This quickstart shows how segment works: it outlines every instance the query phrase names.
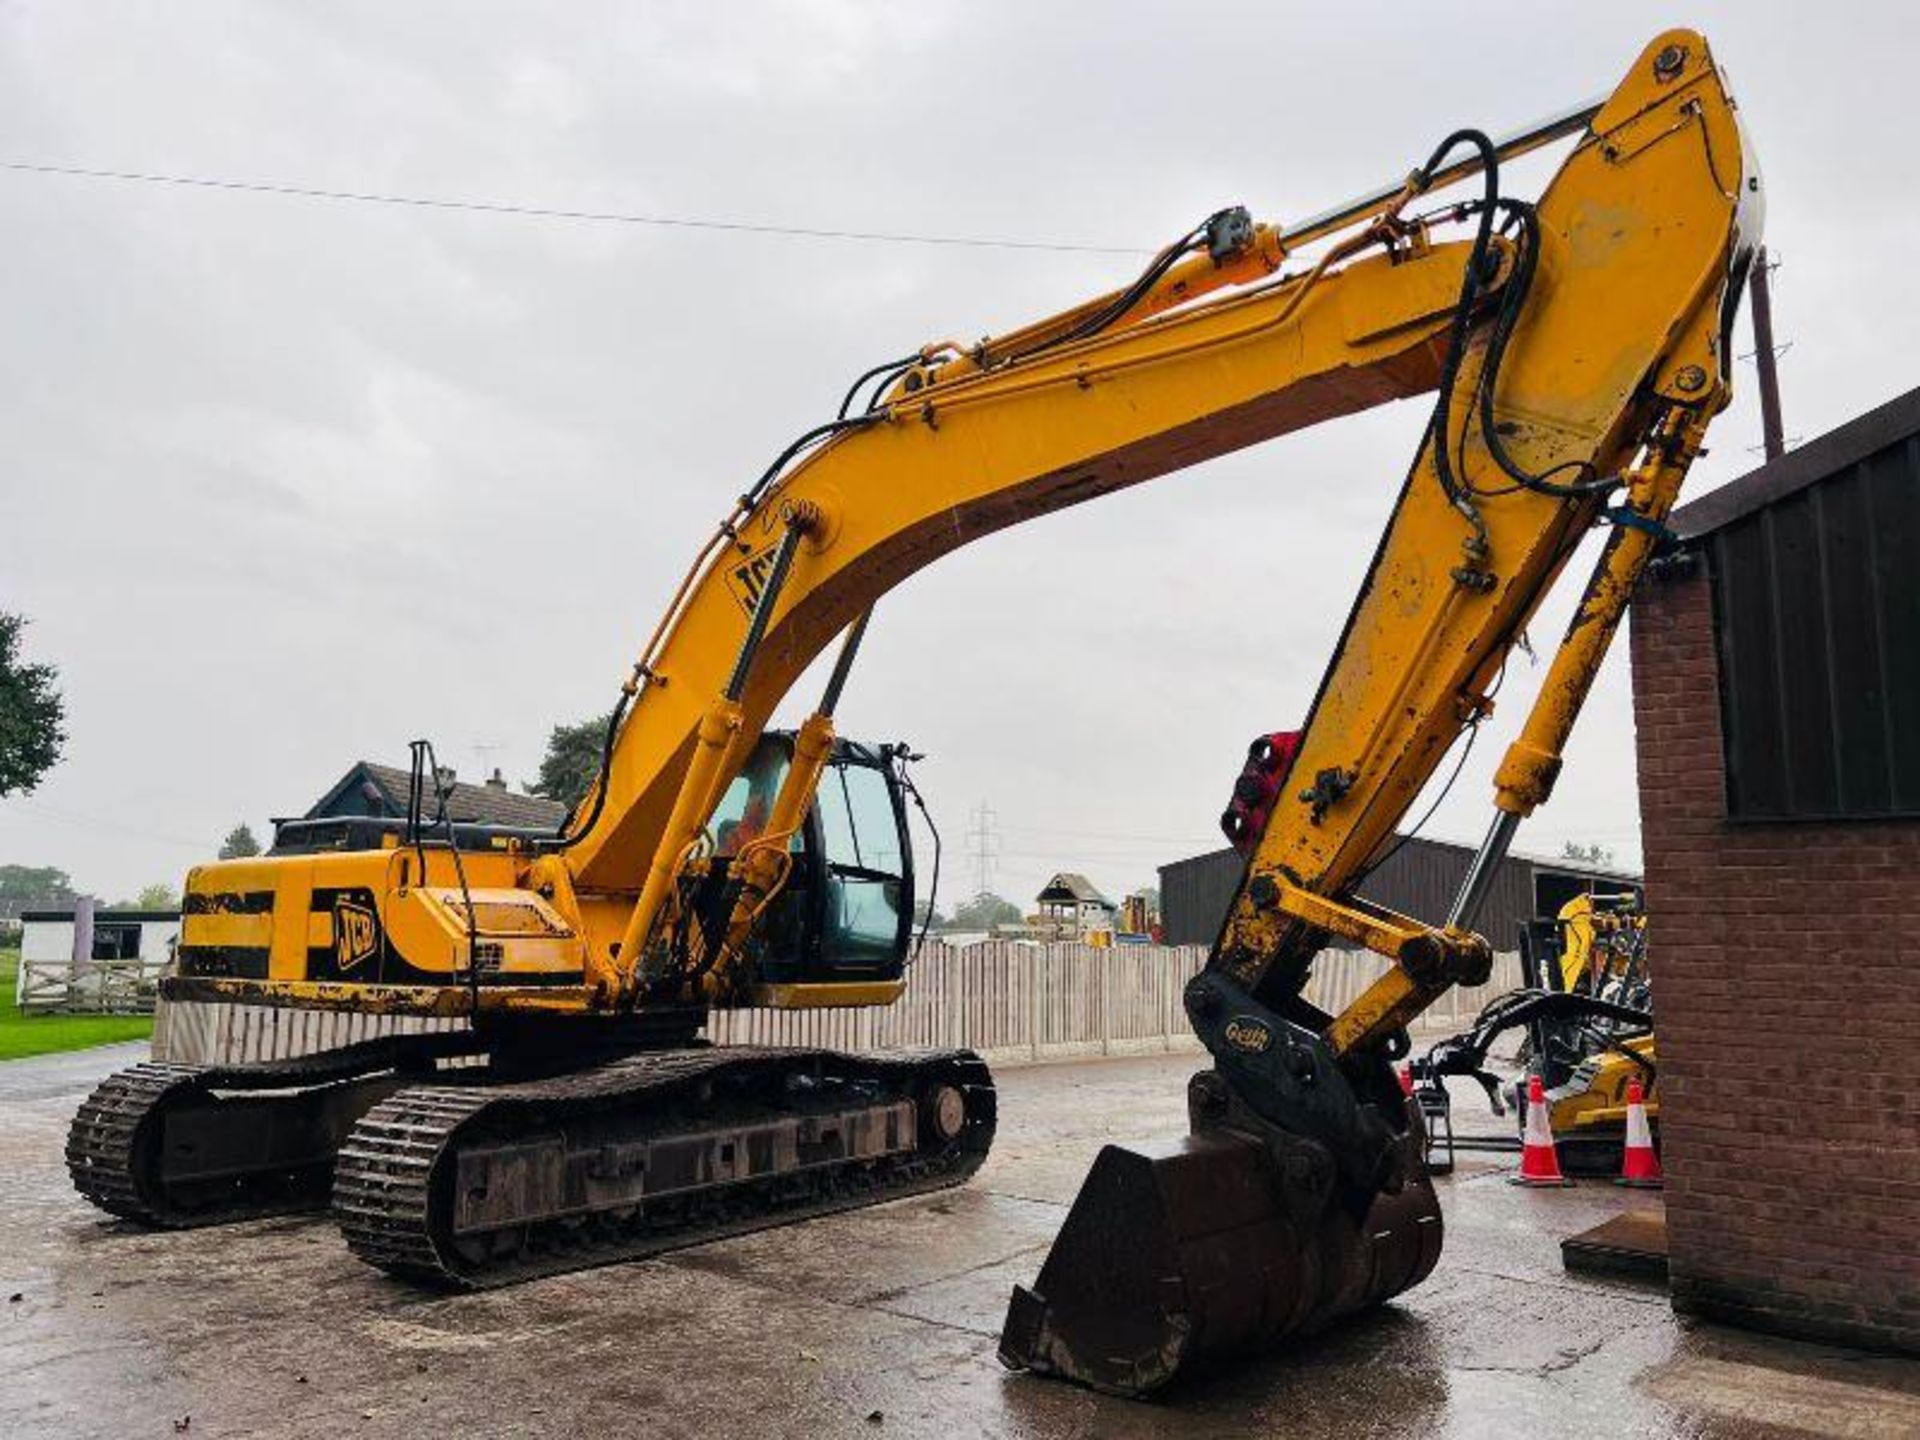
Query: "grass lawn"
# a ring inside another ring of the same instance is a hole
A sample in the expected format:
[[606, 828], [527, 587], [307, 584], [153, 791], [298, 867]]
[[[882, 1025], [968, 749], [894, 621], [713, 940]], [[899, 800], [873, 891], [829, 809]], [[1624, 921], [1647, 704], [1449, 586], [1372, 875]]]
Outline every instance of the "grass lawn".
[[23, 1015], [16, 1006], [15, 992], [19, 953], [17, 949], [0, 949], [0, 1061], [90, 1047], [114, 1042], [148, 1038], [153, 1030], [151, 1016]]

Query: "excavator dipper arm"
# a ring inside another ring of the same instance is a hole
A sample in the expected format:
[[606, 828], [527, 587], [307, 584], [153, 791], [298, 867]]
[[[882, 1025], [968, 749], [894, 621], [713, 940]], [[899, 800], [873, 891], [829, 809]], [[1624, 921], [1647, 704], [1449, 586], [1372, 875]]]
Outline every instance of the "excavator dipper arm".
[[[1404, 1026], [1454, 984], [1484, 981], [1492, 956], [1470, 924], [1520, 819], [1549, 797], [1568, 734], [1710, 421], [1728, 399], [1729, 330], [1760, 221], [1759, 182], [1725, 84], [1699, 35], [1671, 31], [1647, 48], [1533, 207], [1500, 195], [1491, 153], [1481, 214], [1512, 240], [1493, 313], [1475, 308], [1492, 262], [1488, 230], [1472, 256], [1433, 416], [1208, 963], [1186, 992], [1188, 1016], [1216, 1063], [1189, 1090], [1194, 1136], [1159, 1150], [1108, 1147], [1096, 1163], [1034, 1287], [1016, 1289], [1001, 1346], [1006, 1362], [1127, 1394], [1150, 1391], [1206, 1361], [1262, 1347], [1385, 1299], [1425, 1278], [1440, 1254], [1440, 1211], [1422, 1162], [1418, 1118], [1390, 1066], [1409, 1049]], [[1450, 748], [1489, 715], [1506, 657], [1581, 537], [1599, 521], [1613, 528], [1528, 718], [1497, 771], [1494, 821], [1448, 917], [1434, 925], [1376, 909], [1353, 894]], [[1321, 1012], [1301, 994], [1316, 954], [1333, 935], [1359, 942], [1393, 961], [1383, 976], [1338, 1016]], [[1460, 142], [1491, 151], [1481, 136], [1453, 135], [1427, 168]]]

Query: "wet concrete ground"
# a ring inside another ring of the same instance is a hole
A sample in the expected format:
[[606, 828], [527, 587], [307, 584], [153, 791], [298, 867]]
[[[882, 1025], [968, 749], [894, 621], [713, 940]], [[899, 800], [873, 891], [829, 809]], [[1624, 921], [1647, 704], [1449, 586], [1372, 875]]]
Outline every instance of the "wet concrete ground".
[[95, 1078], [142, 1055], [134, 1046], [0, 1065], [0, 1295], [0, 1434], [11, 1436], [420, 1436], [424, 1435], [873, 1436], [1192, 1437], [1236, 1435], [1920, 1436], [1920, 1365], [1679, 1323], [1658, 1289], [1567, 1276], [1559, 1266], [1558, 1240], [1646, 1197], [1592, 1181], [1569, 1191], [1518, 1191], [1484, 1158], [1440, 1182], [1449, 1238], [1435, 1277], [1397, 1304], [1293, 1351], [1141, 1405], [1004, 1372], [993, 1352], [1010, 1285], [1032, 1277], [1088, 1163], [1102, 1142], [1179, 1130], [1190, 1057], [1155, 1057], [1003, 1071], [1000, 1139], [988, 1166], [964, 1189], [477, 1297], [415, 1293], [354, 1261], [322, 1218], [270, 1221], [184, 1234], [153, 1234], [103, 1220], [68, 1189], [60, 1151], [70, 1113]]

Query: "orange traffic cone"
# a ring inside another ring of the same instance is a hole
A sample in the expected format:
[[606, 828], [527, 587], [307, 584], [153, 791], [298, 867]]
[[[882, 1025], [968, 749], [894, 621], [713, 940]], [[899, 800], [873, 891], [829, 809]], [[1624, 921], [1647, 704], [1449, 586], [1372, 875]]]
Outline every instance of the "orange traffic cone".
[[1657, 1153], [1654, 1148], [1640, 1079], [1629, 1080], [1626, 1101], [1625, 1143], [1622, 1172], [1615, 1182], [1623, 1186], [1654, 1189], [1663, 1187], [1663, 1175]]
[[1518, 1173], [1508, 1177], [1509, 1183], [1532, 1187], [1566, 1187], [1572, 1184], [1561, 1172], [1553, 1139], [1543, 1085], [1539, 1074], [1532, 1074], [1529, 1080], [1521, 1165]]

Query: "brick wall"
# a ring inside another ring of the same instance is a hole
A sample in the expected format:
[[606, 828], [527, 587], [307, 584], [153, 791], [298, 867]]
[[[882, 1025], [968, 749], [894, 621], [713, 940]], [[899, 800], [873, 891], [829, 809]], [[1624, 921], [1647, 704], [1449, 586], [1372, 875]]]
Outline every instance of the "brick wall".
[[1706, 559], [1698, 556], [1690, 571], [1648, 579], [1632, 610], [1631, 647], [1651, 959], [1658, 1018], [1662, 1136], [1674, 1306], [1683, 1312], [1816, 1338], [1920, 1352], [1920, 897], [1920, 823], [1733, 825], [1726, 818], [1717, 665]]

